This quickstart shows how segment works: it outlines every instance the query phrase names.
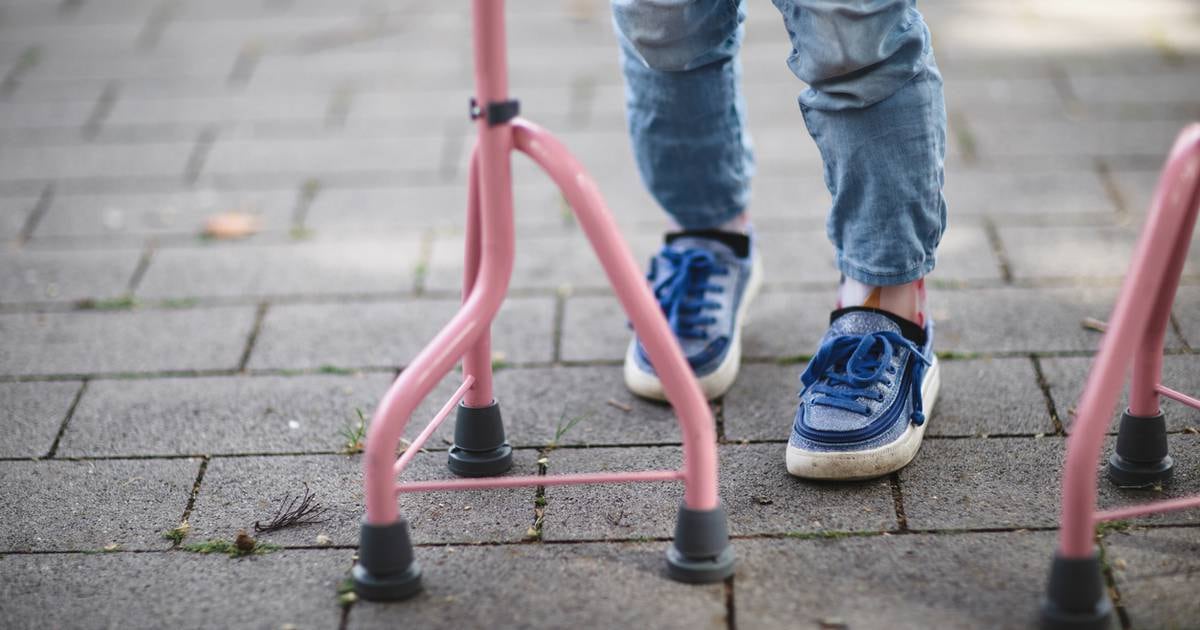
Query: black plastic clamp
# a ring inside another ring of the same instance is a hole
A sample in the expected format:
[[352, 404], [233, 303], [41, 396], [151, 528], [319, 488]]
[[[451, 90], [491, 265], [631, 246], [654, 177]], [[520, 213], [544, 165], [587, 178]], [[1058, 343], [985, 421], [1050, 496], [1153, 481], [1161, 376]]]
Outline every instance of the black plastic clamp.
[[476, 99], [473, 96], [470, 100], [469, 114], [472, 121], [481, 117], [485, 118], [489, 126], [494, 126], [507, 123], [519, 115], [520, 110], [519, 101], [515, 99], [488, 103], [485, 107], [481, 108]]

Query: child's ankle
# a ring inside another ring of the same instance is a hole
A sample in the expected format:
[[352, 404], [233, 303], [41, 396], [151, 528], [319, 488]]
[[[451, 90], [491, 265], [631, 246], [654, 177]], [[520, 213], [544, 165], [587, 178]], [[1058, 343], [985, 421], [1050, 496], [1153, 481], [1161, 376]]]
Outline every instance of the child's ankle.
[[848, 277], [843, 276], [840, 287], [837, 308], [864, 306], [883, 310], [913, 322], [920, 326], [925, 325], [926, 296], [924, 278], [903, 285], [882, 286], [867, 285]]
[[[723, 223], [706, 229], [743, 234], [748, 234], [751, 229], [751, 224], [749, 219], [748, 212], [744, 211], [731, 219]], [[684, 228], [672, 220], [672, 231], [682, 231]]]

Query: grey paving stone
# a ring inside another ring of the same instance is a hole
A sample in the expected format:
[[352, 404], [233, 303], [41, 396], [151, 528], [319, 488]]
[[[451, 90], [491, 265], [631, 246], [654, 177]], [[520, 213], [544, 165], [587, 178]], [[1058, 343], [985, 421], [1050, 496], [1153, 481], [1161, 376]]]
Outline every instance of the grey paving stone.
[[615, 297], [576, 296], [567, 300], [564, 307], [564, 319], [561, 336], [561, 360], [568, 361], [623, 360], [632, 333], [627, 324], [628, 320]]
[[670, 406], [637, 398], [626, 389], [619, 366], [596, 366], [590, 367], [519, 369], [505, 369], [496, 374], [495, 391], [505, 417], [510, 423], [509, 437], [517, 445], [542, 446], [556, 442], [563, 445], [679, 443], [681, 438], [678, 422]]
[[[460, 237], [466, 223], [467, 185], [450, 185], [323, 189], [313, 201], [305, 218], [306, 225], [320, 234], [377, 232], [383, 230], [424, 231], [434, 229], [448, 241], [455, 236]], [[577, 236], [578, 226], [560, 192], [550, 181], [543, 177], [532, 181], [514, 181], [514, 219], [517, 225], [517, 237], [533, 234], [528, 229], [537, 227], [539, 236], [549, 230], [560, 236]], [[661, 219], [662, 214], [639, 186], [626, 186], [613, 190], [603, 190], [608, 207], [615, 217], [626, 222]], [[445, 247], [461, 256], [461, 246], [456, 242]], [[445, 253], [448, 261], [456, 258], [451, 253]]]
[[[1018, 532], [932, 536], [928, 535], [889, 536], [803, 541], [772, 539], [738, 541], [739, 569], [734, 584], [738, 626], [744, 628], [806, 627], [895, 628], [1027, 628], [1035, 625], [1045, 572], [1053, 552], [1054, 534], [1039, 532]], [[781, 596], [780, 584], [788, 585], [786, 596]]]
[[199, 235], [203, 231], [205, 219], [218, 213], [232, 211], [253, 214], [259, 218], [262, 230], [280, 231], [289, 228], [297, 194], [295, 190], [234, 191], [204, 188], [161, 193], [112, 194], [57, 194], [34, 232], [34, 239], [117, 237], [141, 237], [153, 235]]
[[0, 383], [0, 423], [5, 427], [6, 439], [0, 446], [0, 457], [35, 457], [44, 456], [48, 453], [73, 401], [82, 384], [75, 382]]
[[1082, 121], [1062, 122], [1040, 121], [1002, 122], [974, 118], [970, 121], [970, 129], [979, 148], [980, 155], [986, 158], [1009, 159], [1017, 158], [1061, 161], [1073, 158], [1081, 165], [1094, 156], [1117, 156], [1123, 160], [1136, 159], [1159, 161], [1166, 155], [1180, 127], [1179, 123], [1160, 121]]
[[[403, 366], [446, 324], [457, 310], [459, 302], [450, 300], [413, 300], [401, 302], [376, 302], [272, 306], [266, 317], [249, 364], [250, 368], [315, 368], [328, 365], [342, 367]], [[493, 354], [510, 363], [547, 361], [551, 360], [553, 304], [551, 298], [508, 298], [502, 308], [493, 328]]]
[[38, 201], [36, 197], [24, 196], [0, 197], [0, 240], [15, 240], [20, 234], [22, 229], [26, 223], [28, 217], [35, 207]]
[[951, 218], [967, 215], [988, 215], [1000, 221], [1010, 218], [1027, 218], [1066, 215], [1084, 215], [1098, 219], [1113, 219], [1116, 208], [1104, 189], [1102, 181], [1096, 173], [1082, 171], [1024, 172], [966, 171], [961, 169], [947, 173], [944, 193], [946, 197]]
[[941, 360], [941, 389], [926, 433], [931, 436], [976, 436], [980, 435], [1053, 433], [1055, 429], [1048, 412], [1044, 395], [1040, 389], [1031, 363], [1025, 358], [1003, 359], [984, 358], [975, 360]]
[[311, 122], [320, 127], [325, 117], [329, 99], [326, 94], [306, 93], [289, 94], [285, 99], [278, 95], [248, 94], [225, 94], [204, 98], [147, 99], [118, 98], [104, 122], [105, 126], [153, 125], [189, 128], [198, 132], [204, 125], [217, 124], [240, 126], [250, 124], [277, 124], [285, 122]]
[[[915, 462], [900, 472], [905, 510], [909, 526], [914, 529], [940, 529], [1018, 527], [1054, 527], [1059, 521], [1059, 501], [1064, 455], [1064, 442], [1061, 438], [1047, 437], [1042, 439], [1019, 438], [947, 440], [927, 440]], [[1168, 443], [1177, 459], [1176, 476], [1163, 491], [1117, 489], [1101, 474], [1098, 481], [1098, 505], [1102, 508], [1117, 507], [1194, 494], [1200, 489], [1200, 474], [1193, 463], [1197, 437], [1188, 435], [1171, 435]], [[1193, 513], [1178, 512], [1146, 517], [1147, 522], [1170, 523], [1195, 523], [1199, 517]], [[1099, 457], [1106, 458], [1114, 443], [1110, 438]]]
[[[518, 238], [515, 244], [516, 251], [511, 287], [515, 289], [572, 287], [607, 288], [609, 284], [603, 268], [593, 252], [587, 239], [580, 231], [567, 236], [557, 235]], [[439, 238], [434, 241], [425, 286], [431, 290], [459, 291], [462, 287], [464, 244], [460, 236]], [[661, 237], [657, 234], [629, 235], [626, 241], [638, 261], [648, 260], [659, 245]]]
[[[1194, 70], [1179, 70], [1171, 72], [1164, 72], [1149, 74], [1129, 74], [1107, 77], [1068, 75], [1068, 80], [1075, 95], [1083, 101], [1093, 105], [1123, 105], [1135, 110], [1139, 105], [1166, 104], [1193, 105], [1200, 100], [1200, 91], [1194, 81], [1196, 74]], [[1122, 90], [1111, 89], [1115, 82], [1123, 86]]]
[[236, 369], [255, 318], [252, 307], [216, 307], [183, 310], [139, 310], [115, 312], [27, 313], [0, 315], [0, 331], [9, 343], [4, 354], [0, 354], [0, 374], [64, 374], [114, 372], [150, 372], [172, 370]]
[[233, 140], [218, 139], [206, 161], [204, 173], [208, 176], [230, 174], [238, 175], [283, 173], [318, 177], [327, 174], [373, 172], [393, 173], [398, 170], [434, 174], [446, 158], [441, 155], [447, 150], [444, 138], [437, 135], [411, 138], [338, 138]]
[[[935, 343], [939, 352], [964, 352], [968, 353], [1015, 352], [1091, 351], [1096, 349], [1101, 336], [1083, 328], [1080, 323], [1086, 317], [1104, 319], [1111, 310], [1117, 293], [1114, 289], [1079, 287], [1057, 289], [998, 288], [931, 292], [929, 300], [931, 313], [936, 326]], [[1167, 339], [1168, 347], [1179, 347], [1180, 341], [1173, 333]]]
[[[316, 536], [323, 533], [338, 545], [356, 545], [364, 509], [361, 456], [328, 455], [216, 458], [209, 463], [190, 521], [193, 528], [188, 540], [235, 537], [240, 528], [252, 533], [255, 521], [269, 522], [286, 497], [302, 495], [305, 483], [316, 496], [315, 501], [327, 508], [323, 523], [302, 525], [262, 534], [259, 539], [277, 544], [306, 546], [317, 545]], [[534, 487], [510, 489], [406, 494], [399, 499], [401, 514], [409, 520], [415, 544], [425, 544], [522, 541], [534, 519]], [[421, 453], [399, 479], [403, 482], [454, 478], [445, 465], [445, 452]], [[514, 453], [513, 475], [537, 475], [537, 451], [519, 450]]]
[[[1138, 234], [1132, 229], [1121, 227], [1063, 228], [1053, 227], [1000, 227], [999, 233], [1015, 278], [1062, 278], [1123, 277], [1130, 268]], [[1190, 251], [1183, 273], [1194, 273], [1200, 266], [1200, 251]]]
[[1175, 305], [1173, 311], [1174, 316], [1179, 325], [1180, 330], [1189, 347], [1193, 349], [1200, 349], [1200, 316], [1196, 315], [1200, 312], [1200, 288], [1189, 286], [1180, 286], [1177, 291]]
[[44, 180], [58, 178], [106, 178], [160, 176], [167, 177], [183, 177], [185, 165], [192, 150], [192, 143], [153, 143], [63, 146], [59, 145], [24, 146], [5, 146], [0, 152], [0, 180]]
[[1114, 532], [1107, 535], [1104, 542], [1109, 563], [1112, 568], [1121, 600], [1133, 628], [1185, 628], [1200, 617], [1200, 604], [1194, 596], [1200, 567], [1196, 566], [1200, 557], [1200, 529], [1194, 528], [1170, 529], [1137, 529], [1126, 532]]
[[[772, 290], [761, 293], [749, 308], [743, 335], [743, 356], [748, 357], [788, 357], [811, 354], [827, 326], [828, 316], [835, 296], [832, 284], [829, 293], [811, 292], [801, 293]], [[579, 296], [570, 298], [565, 304], [561, 357], [565, 361], [620, 360], [624, 357], [632, 332], [626, 325], [627, 319], [616, 300], [610, 297]]]
[[392, 379], [390, 374], [359, 374], [353, 375], [247, 376], [91, 381], [62, 439], [59, 450], [60, 455], [79, 456], [215, 454], [317, 451], [336, 451], [344, 447], [342, 431], [359, 423], [355, 409], [361, 409], [368, 416]]
[[1042, 118], [1061, 117], [1070, 112], [1050, 76], [1035, 76], [1019, 78], [1005, 77], [984, 77], [957, 76], [945, 82], [944, 89], [946, 104], [951, 109], [960, 109], [977, 114], [984, 113], [989, 117], [1010, 117], [1015, 118], [1036, 116]]
[[[1031, 365], [1027, 359], [987, 359], [973, 360], [945, 360], [941, 362], [942, 386], [927, 427], [927, 436], [973, 436], [978, 435], [1052, 433], [1054, 429]], [[804, 363], [790, 365], [758, 364], [743, 365], [738, 384], [724, 398], [724, 429], [727, 440], [786, 440], [796, 411], [799, 376], [805, 368]]]
[[[1111, 483], [1102, 472], [1098, 484], [1098, 504], [1102, 509], [1141, 504], [1162, 500], [1200, 495], [1200, 436], [1192, 434], [1175, 434], [1168, 436], [1168, 448], [1175, 461], [1174, 473], [1170, 482], [1160, 489], [1130, 489], [1120, 488]], [[1139, 523], [1179, 525], [1178, 524], [1200, 525], [1200, 514], [1195, 509], [1154, 515], [1137, 518], [1133, 521]], [[1100, 454], [1103, 461], [1114, 451], [1115, 439], [1109, 438]]]
[[804, 363], [782, 365], [776, 364], [743, 364], [736, 383], [723, 399], [724, 429], [725, 439], [730, 441], [751, 440], [787, 440], [795, 414], [800, 384], [799, 377], [805, 367]]
[[[730, 533], [736, 536], [824, 531], [879, 531], [896, 527], [891, 489], [886, 479], [858, 483], [828, 484], [810, 482], [791, 477], [783, 466], [783, 444], [721, 445], [720, 452], [720, 494], [728, 514]], [[672, 537], [677, 511], [683, 496], [683, 484], [673, 483], [547, 487], [543, 539], [550, 540], [631, 539], [641, 537]], [[673, 469], [683, 464], [679, 447], [654, 448], [621, 448], [563, 449], [550, 452], [548, 474]]]
[[964, 226], [946, 229], [936, 251], [936, 267], [929, 276], [931, 280], [944, 281], [999, 280], [1001, 276], [999, 261], [983, 228]]
[[[1070, 431], [1075, 419], [1076, 405], [1083, 391], [1084, 383], [1092, 364], [1092, 358], [1052, 358], [1042, 359], [1043, 370], [1058, 414], [1066, 430]], [[1177, 391], [1194, 394], [1200, 390], [1200, 355], [1166, 355], [1163, 362], [1163, 383]], [[1161, 408], [1166, 416], [1169, 430], [1200, 429], [1200, 411], [1186, 406], [1164, 397], [1160, 397]], [[1122, 387], [1122, 395], [1114, 407], [1113, 424], [1110, 430], [1115, 431], [1120, 414], [1128, 407], [1128, 379]]]
[[926, 440], [915, 461], [899, 473], [907, 522], [911, 529], [958, 529], [1052, 527], [1058, 523], [1058, 495], [1063, 445], [1062, 438], [1047, 437], [1042, 439], [1024, 438], [953, 439]]
[[0, 301], [13, 303], [28, 302], [76, 301], [87, 299], [104, 300], [125, 295], [141, 256], [139, 250], [101, 250], [43, 251], [25, 249], [0, 253]]
[[166, 249], [156, 252], [137, 290], [138, 295], [145, 298], [228, 297], [376, 293], [397, 293], [411, 290], [420, 255], [420, 243], [410, 238], [346, 241], [326, 240], [267, 245], [219, 245]]
[[552, 628], [597, 626], [675, 628], [721, 628], [726, 626], [724, 594], [722, 585], [686, 585], [670, 581], [665, 575], [664, 543], [641, 544], [542, 545], [424, 548], [417, 550], [424, 573], [424, 592], [408, 602], [390, 603], [358, 602], [349, 615], [349, 628], [394, 628], [398, 619], [416, 618], [426, 628], [497, 627]]
[[0, 515], [0, 543], [5, 551], [99, 550], [116, 543], [123, 549], [160, 549], [170, 546], [161, 533], [177, 525], [189, 498], [199, 465], [196, 459], [168, 460], [30, 461], [0, 462]]
[[0, 110], [0, 128], [11, 129], [49, 127], [73, 127], [77, 139], [79, 131], [95, 107], [95, 101], [77, 100], [46, 103], [13, 103]]
[[335, 628], [342, 615], [335, 591], [352, 563], [351, 552], [343, 550], [296, 550], [237, 560], [218, 554], [206, 556], [181, 552], [142, 554], [127, 553], [10, 555], [0, 559], [0, 568], [7, 576], [0, 590], [8, 603], [0, 613], [0, 623], [8, 627], [48, 626], [53, 627], [190, 628], [211, 627], [263, 628], [296, 627]]

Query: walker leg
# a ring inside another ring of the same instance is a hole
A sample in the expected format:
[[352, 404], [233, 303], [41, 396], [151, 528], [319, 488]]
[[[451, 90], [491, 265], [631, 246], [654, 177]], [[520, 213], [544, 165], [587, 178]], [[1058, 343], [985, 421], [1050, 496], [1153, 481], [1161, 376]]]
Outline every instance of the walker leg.
[[421, 570], [419, 564], [415, 561], [407, 521], [401, 517], [392, 525], [372, 525], [364, 521], [360, 527], [359, 559], [352, 569], [352, 576], [356, 593], [365, 599], [375, 601], [391, 601], [408, 599], [421, 591]]
[[[484, 477], [498, 475], [508, 471], [512, 465], [512, 449], [507, 441], [498, 402], [493, 398], [490, 332], [484, 331], [463, 358], [464, 374], [471, 374], [476, 380], [458, 407], [455, 422], [455, 440], [448, 453], [447, 466], [452, 473], [465, 477]], [[472, 154], [469, 174], [465, 258], [463, 282], [463, 299], [467, 299], [474, 287], [480, 264], [482, 246], [478, 148]]]
[[1120, 487], [1147, 487], [1164, 484], [1171, 479], [1174, 463], [1168, 452], [1165, 418], [1161, 411], [1153, 416], [1136, 416], [1128, 410], [1122, 414], [1116, 446], [1108, 461], [1107, 470], [1110, 480]]
[[1043, 630], [1103, 630], [1111, 627], [1113, 618], [1113, 607], [1106, 592], [1098, 554], [1094, 552], [1089, 558], [1069, 558], [1056, 553], [1052, 564], [1045, 598], [1042, 603], [1040, 613], [1040, 625]]
[[685, 484], [684, 502], [679, 511], [674, 541], [666, 552], [669, 577], [683, 582], [704, 583], [721, 581], [733, 574], [735, 556], [729, 541], [725, 512], [718, 497], [716, 437], [711, 411], [696, 380], [645, 281], [594, 183], [575, 159], [557, 139], [537, 126], [519, 119], [513, 125], [515, 146], [537, 163], [558, 185], [577, 217], [607, 275], [613, 290], [661, 377], [667, 398], [673, 407], [681, 429], [684, 454]]

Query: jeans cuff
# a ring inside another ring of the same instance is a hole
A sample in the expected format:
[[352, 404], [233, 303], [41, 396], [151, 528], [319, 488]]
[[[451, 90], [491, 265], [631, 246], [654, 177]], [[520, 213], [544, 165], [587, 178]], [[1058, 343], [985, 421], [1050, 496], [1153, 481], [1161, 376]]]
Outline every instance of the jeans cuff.
[[928, 257], [919, 264], [911, 268], [894, 272], [882, 272], [875, 270], [867, 270], [848, 261], [839, 253], [837, 257], [837, 266], [844, 275], [861, 283], [872, 286], [894, 286], [913, 282], [925, 276], [933, 270], [936, 261], [933, 256]]

